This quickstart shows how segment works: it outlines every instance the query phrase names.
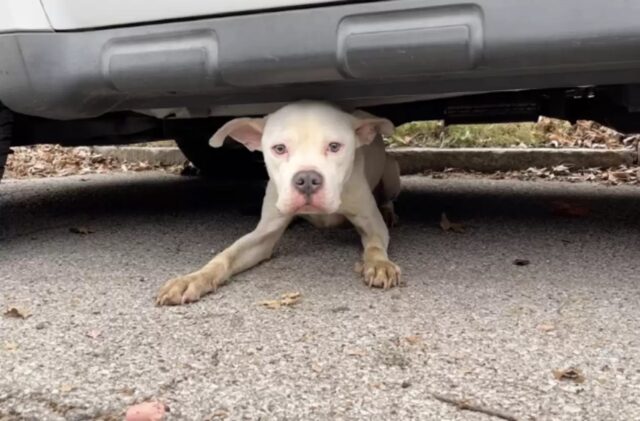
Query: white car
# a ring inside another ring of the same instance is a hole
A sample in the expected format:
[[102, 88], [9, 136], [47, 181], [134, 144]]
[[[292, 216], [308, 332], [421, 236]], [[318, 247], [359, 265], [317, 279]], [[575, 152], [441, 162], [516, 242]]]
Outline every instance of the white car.
[[67, 145], [126, 143], [136, 141], [175, 138], [188, 157], [205, 172], [231, 174], [259, 167], [259, 157], [238, 149], [211, 150], [205, 141], [224, 120], [236, 115], [264, 114], [285, 103], [302, 98], [330, 100], [347, 108], [360, 107], [399, 123], [420, 119], [443, 119], [448, 123], [534, 120], [541, 114], [569, 119], [586, 118], [600, 121], [624, 131], [639, 129], [640, 89], [640, 2], [624, 0], [471, 0], [388, 0], [384, 1], [248, 0], [219, 1], [203, 0], [1, 0], [0, 5], [0, 173], [10, 146], [52, 141]]

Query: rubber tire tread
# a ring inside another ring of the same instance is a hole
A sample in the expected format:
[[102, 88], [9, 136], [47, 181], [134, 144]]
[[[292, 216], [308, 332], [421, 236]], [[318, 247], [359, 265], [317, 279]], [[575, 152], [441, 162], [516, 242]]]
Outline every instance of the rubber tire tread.
[[10, 150], [9, 148], [12, 140], [13, 132], [13, 113], [1, 104], [0, 105], [0, 180], [3, 176], [7, 158]]
[[185, 156], [200, 172], [201, 176], [229, 179], [264, 179], [268, 178], [263, 159], [262, 153], [258, 152], [251, 152], [242, 146], [233, 144], [231, 140], [227, 140], [222, 148], [214, 148], [208, 145], [209, 138], [195, 138], [191, 136], [180, 137], [176, 135], [175, 139], [176, 143]]

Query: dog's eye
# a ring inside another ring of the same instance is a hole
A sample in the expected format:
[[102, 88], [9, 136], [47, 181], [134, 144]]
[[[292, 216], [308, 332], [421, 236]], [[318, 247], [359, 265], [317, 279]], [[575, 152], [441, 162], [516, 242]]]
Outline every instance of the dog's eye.
[[286, 153], [287, 151], [287, 147], [283, 144], [277, 144], [272, 147], [272, 150], [278, 155], [282, 155]]
[[331, 142], [328, 146], [328, 150], [333, 153], [336, 153], [341, 150], [342, 146], [342, 144], [335, 142]]

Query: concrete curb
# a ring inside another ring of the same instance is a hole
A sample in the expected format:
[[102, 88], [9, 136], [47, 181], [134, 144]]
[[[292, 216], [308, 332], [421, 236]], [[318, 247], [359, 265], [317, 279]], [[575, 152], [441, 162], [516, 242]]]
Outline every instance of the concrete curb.
[[[414, 174], [429, 170], [442, 170], [446, 168], [456, 168], [484, 172], [522, 170], [532, 167], [551, 167], [563, 164], [573, 168], [610, 168], [626, 165], [638, 164], [638, 151], [626, 149], [613, 150], [575, 149], [558, 149], [536, 148], [529, 149], [511, 148], [472, 148], [468, 149], [448, 148], [400, 148], [389, 150], [389, 154], [399, 162], [402, 174]], [[167, 166], [183, 164], [188, 161], [177, 147], [124, 147], [100, 146], [91, 148], [94, 152], [128, 162], [145, 161], [153, 165]]]
[[96, 153], [118, 159], [119, 161], [136, 162], [147, 162], [150, 164], [164, 166], [181, 165], [189, 161], [187, 159], [177, 147], [134, 147], [126, 146], [122, 147], [112, 146], [95, 146], [90, 149]]

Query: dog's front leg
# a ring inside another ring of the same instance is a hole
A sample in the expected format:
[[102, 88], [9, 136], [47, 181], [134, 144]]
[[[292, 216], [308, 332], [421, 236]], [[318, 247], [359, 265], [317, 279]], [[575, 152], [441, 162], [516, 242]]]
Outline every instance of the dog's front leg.
[[362, 265], [362, 273], [365, 283], [371, 287], [375, 287], [387, 289], [397, 286], [400, 281], [401, 269], [389, 259], [387, 253], [389, 241], [389, 234], [388, 229], [371, 193], [362, 189], [356, 202], [358, 206], [354, 213], [349, 212], [345, 215], [355, 226], [361, 236], [364, 249]]
[[275, 190], [270, 182], [263, 204], [261, 219], [255, 230], [239, 239], [229, 247], [217, 255], [201, 269], [190, 274], [172, 279], [165, 283], [159, 292], [156, 301], [157, 305], [178, 305], [196, 301], [204, 295], [214, 290], [233, 275], [250, 268], [270, 257], [277, 242], [292, 219], [291, 216], [281, 214], [275, 207]]

